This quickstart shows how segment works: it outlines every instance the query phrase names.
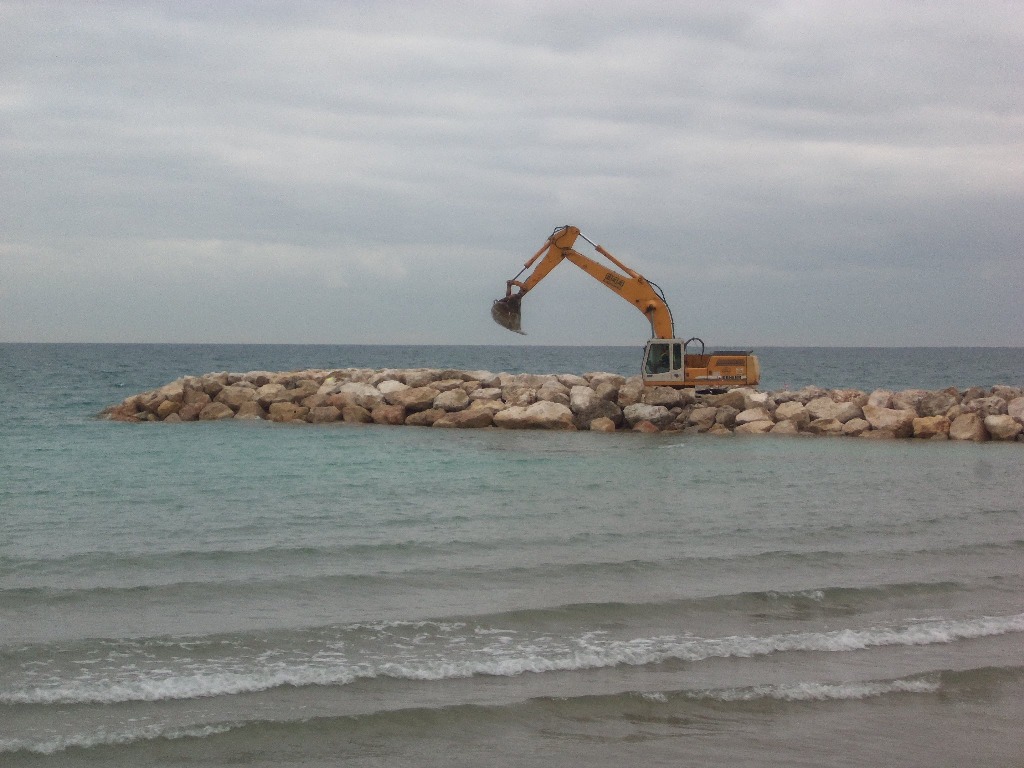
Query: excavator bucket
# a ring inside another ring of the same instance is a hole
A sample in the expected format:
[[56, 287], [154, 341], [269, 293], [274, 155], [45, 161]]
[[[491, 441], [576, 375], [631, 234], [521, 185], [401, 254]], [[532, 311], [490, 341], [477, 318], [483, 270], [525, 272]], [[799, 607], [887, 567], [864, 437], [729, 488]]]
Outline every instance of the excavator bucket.
[[525, 332], [521, 330], [521, 297], [514, 295], [501, 299], [495, 300], [491, 309], [492, 318], [501, 326], [513, 332], [525, 335]]

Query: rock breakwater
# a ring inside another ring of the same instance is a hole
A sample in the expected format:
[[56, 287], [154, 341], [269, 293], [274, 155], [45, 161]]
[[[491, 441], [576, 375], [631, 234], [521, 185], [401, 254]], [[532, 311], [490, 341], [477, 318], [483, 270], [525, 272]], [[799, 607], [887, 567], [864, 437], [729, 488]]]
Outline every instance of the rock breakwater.
[[1007, 386], [931, 391], [911, 388], [903, 391], [806, 388], [768, 392], [744, 388], [713, 395], [662, 387], [644, 387], [640, 378], [600, 372], [582, 374], [517, 374], [435, 369], [349, 369], [280, 372], [216, 373], [184, 377], [162, 387], [131, 396], [101, 412], [106, 419], [133, 422], [180, 422], [244, 419], [320, 424], [331, 423], [402, 425], [444, 428], [488, 428], [702, 433], [716, 435], [816, 435], [887, 439], [904, 438], [1024, 442], [1024, 388]]

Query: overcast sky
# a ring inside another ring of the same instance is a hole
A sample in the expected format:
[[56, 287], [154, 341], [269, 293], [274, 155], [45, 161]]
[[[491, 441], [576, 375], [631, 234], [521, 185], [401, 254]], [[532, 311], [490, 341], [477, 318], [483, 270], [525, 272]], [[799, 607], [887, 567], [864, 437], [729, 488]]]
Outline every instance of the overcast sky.
[[665, 289], [680, 337], [701, 336], [711, 345], [1024, 345], [1024, 2], [941, 2], [605, 2], [162, 2], [0, 2], [0, 341], [256, 342], [260, 343], [641, 344], [651, 332], [645, 317], [571, 264], [564, 263], [523, 302], [525, 339], [492, 323], [489, 305], [556, 226], [570, 223]]

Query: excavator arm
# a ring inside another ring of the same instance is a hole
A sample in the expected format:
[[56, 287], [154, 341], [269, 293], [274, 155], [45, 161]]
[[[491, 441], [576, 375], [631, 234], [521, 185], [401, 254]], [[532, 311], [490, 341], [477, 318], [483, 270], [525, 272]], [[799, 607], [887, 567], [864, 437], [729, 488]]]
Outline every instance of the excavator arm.
[[[672, 315], [660, 288], [621, 262], [601, 246], [594, 243], [581, 234], [578, 228], [566, 225], [555, 230], [544, 245], [526, 263], [518, 275], [507, 283], [506, 297], [495, 301], [492, 307], [492, 317], [499, 325], [521, 334], [521, 299], [565, 259], [569, 261], [632, 304], [650, 320], [653, 338], [674, 338], [674, 329]], [[607, 259], [621, 272], [616, 271], [573, 249], [578, 237], [583, 237], [599, 254]], [[531, 268], [525, 279], [519, 280]]]

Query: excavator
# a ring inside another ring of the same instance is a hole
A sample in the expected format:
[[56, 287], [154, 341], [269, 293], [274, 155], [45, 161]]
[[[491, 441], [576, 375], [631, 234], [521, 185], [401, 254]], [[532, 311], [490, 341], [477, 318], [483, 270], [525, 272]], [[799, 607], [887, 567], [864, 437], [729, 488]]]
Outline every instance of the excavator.
[[[672, 314], [661, 288], [624, 264], [605, 249], [582, 234], [577, 227], [566, 225], [555, 229], [544, 245], [527, 261], [515, 278], [506, 282], [506, 296], [493, 302], [491, 316], [503, 328], [525, 335], [521, 328], [521, 304], [523, 297], [564, 260], [569, 261], [632, 304], [649, 319], [653, 337], [646, 343], [641, 371], [644, 384], [648, 386], [665, 386], [719, 392], [735, 387], [756, 385], [760, 378], [759, 359], [748, 350], [725, 350], [706, 353], [703, 341], [696, 337], [684, 340], [675, 336]], [[616, 271], [573, 249], [580, 237], [621, 272]], [[519, 279], [532, 268], [526, 279]]]

